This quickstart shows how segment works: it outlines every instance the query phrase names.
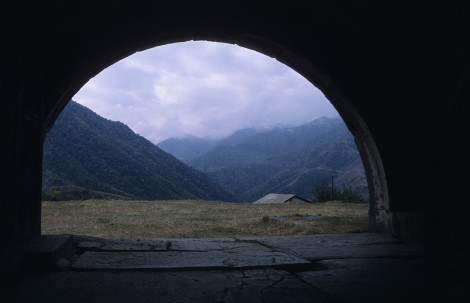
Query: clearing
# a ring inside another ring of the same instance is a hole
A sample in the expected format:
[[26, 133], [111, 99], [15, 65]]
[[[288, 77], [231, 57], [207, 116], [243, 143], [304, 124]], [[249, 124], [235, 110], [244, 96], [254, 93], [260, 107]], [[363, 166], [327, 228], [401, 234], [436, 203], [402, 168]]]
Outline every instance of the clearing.
[[337, 201], [323, 203], [303, 204], [247, 204], [207, 201], [184, 200], [172, 201], [129, 201], [107, 200], [88, 200], [86, 201], [65, 201], [59, 202], [43, 201], [42, 206], [42, 234], [69, 234], [93, 236], [107, 238], [210, 238], [252, 236], [279, 236], [366, 232], [368, 228], [368, 217], [369, 203], [345, 203]]

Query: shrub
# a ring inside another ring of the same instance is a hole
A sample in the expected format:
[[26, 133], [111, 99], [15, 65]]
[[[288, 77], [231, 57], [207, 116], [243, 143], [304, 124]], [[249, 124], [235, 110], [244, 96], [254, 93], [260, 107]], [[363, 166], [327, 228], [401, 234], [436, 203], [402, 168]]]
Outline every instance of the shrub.
[[337, 193], [335, 193], [335, 197], [337, 194], [337, 198], [336, 199], [341, 201], [344, 202], [363, 202], [363, 200], [361, 196], [353, 192], [352, 187], [350, 186], [343, 186], [342, 189], [337, 191]]
[[60, 191], [57, 189], [59, 188], [52, 188], [47, 191], [43, 189], [42, 192], [42, 200], [45, 201], [60, 201]]
[[361, 196], [353, 192], [352, 186], [344, 186], [340, 189], [334, 187], [332, 191], [331, 185], [328, 182], [324, 181], [323, 182], [315, 184], [312, 194], [311, 200], [315, 202], [325, 202], [333, 200], [338, 200], [344, 202], [362, 202], [363, 200]]
[[331, 187], [325, 180], [324, 182], [318, 183], [314, 185], [314, 190], [313, 188], [311, 200], [317, 202], [325, 202], [331, 200]]

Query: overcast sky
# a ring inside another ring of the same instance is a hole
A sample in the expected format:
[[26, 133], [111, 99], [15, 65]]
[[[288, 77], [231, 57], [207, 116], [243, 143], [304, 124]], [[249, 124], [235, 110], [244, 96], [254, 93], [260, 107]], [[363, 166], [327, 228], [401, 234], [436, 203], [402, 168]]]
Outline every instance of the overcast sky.
[[212, 42], [192, 41], [161, 46], [132, 55], [109, 67], [93, 78], [72, 99], [89, 108], [98, 114], [111, 120], [123, 122], [136, 132], [154, 143], [162, 141], [170, 137], [181, 137], [188, 134], [200, 137], [222, 138], [240, 129], [250, 127], [270, 127], [278, 125], [298, 125], [309, 122], [321, 116], [338, 117], [337, 112], [323, 94], [304, 78], [288, 67], [274, 59], [251, 50], [234, 45]]

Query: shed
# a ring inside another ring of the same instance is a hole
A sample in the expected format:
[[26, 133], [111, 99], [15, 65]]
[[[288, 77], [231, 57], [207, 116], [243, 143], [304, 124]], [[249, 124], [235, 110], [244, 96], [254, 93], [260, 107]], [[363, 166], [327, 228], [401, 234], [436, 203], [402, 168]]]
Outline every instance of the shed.
[[297, 195], [293, 194], [280, 194], [271, 193], [252, 203], [255, 204], [263, 204], [282, 203], [311, 203], [311, 202]]

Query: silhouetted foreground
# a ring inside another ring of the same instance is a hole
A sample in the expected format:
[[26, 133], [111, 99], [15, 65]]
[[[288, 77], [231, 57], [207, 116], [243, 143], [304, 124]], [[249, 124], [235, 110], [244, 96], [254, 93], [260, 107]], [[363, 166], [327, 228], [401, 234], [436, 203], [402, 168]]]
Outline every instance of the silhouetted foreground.
[[406, 245], [391, 237], [368, 233], [280, 237], [250, 237], [215, 239], [107, 239], [79, 236], [45, 236], [33, 244], [29, 256], [31, 270], [36, 269], [40, 260], [42, 265], [39, 272], [31, 273], [1, 297], [2, 302], [187, 302], [390, 302], [400, 299], [420, 301], [424, 293], [424, 268], [423, 249], [417, 246]]

